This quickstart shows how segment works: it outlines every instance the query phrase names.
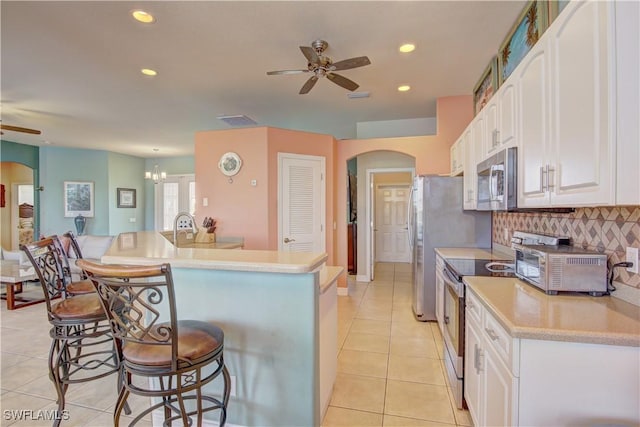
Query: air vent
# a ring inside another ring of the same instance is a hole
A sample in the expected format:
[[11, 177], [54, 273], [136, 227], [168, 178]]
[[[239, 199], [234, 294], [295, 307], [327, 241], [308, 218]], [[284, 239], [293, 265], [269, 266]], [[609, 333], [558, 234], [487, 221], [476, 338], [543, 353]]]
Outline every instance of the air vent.
[[351, 92], [347, 94], [347, 97], [350, 99], [367, 98], [371, 95], [370, 94], [369, 92]]
[[566, 263], [570, 265], [601, 265], [602, 258], [598, 258], [576, 257], [570, 257], [566, 259]]
[[224, 115], [216, 117], [229, 125], [233, 127], [240, 127], [253, 126], [257, 124], [257, 122], [250, 118], [244, 115]]

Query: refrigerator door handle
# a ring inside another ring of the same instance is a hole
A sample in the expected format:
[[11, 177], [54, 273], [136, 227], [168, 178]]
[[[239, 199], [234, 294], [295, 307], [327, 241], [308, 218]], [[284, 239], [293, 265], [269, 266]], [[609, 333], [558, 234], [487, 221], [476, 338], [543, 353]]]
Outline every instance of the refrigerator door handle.
[[408, 234], [407, 232], [409, 246], [411, 254], [413, 251], [413, 233], [414, 225], [412, 220], [413, 204], [414, 187], [412, 186], [410, 191], [409, 198], [407, 206], [407, 224]]

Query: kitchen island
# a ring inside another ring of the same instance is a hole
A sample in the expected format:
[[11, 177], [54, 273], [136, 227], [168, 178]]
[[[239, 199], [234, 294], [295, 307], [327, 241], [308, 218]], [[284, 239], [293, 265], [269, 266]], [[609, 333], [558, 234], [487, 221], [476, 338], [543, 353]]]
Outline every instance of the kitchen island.
[[[210, 249], [174, 246], [158, 232], [138, 232], [119, 235], [102, 258], [102, 262], [110, 264], [146, 265], [168, 262], [172, 267], [179, 318], [210, 321], [221, 327], [225, 334], [225, 362], [232, 377], [232, 395], [228, 410], [227, 422], [232, 425], [253, 426], [272, 426], [289, 425], [304, 426], [319, 425], [335, 376], [336, 350], [329, 348], [336, 345], [336, 303], [335, 282], [342, 268], [324, 266], [327, 257], [326, 253], [292, 253], [272, 251]], [[205, 391], [220, 395], [221, 384], [215, 380]], [[215, 420], [215, 412], [205, 416]]]

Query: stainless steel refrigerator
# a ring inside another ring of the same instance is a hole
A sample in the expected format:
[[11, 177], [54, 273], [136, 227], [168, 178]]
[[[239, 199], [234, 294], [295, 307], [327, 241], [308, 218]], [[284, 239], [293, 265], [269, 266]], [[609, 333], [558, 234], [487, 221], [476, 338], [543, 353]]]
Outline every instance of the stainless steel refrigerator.
[[409, 242], [413, 252], [413, 312], [418, 321], [435, 321], [436, 278], [435, 269], [435, 247], [468, 247], [491, 248], [491, 212], [463, 210], [463, 177], [416, 176], [411, 191], [409, 213]]

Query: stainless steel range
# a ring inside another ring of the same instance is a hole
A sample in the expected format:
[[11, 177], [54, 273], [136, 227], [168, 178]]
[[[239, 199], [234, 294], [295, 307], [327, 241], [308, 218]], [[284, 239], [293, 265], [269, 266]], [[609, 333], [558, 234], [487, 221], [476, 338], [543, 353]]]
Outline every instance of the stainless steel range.
[[445, 259], [445, 264], [442, 271], [445, 284], [444, 303], [444, 357], [447, 377], [453, 392], [458, 408], [464, 408], [464, 374], [465, 320], [465, 287], [462, 281], [463, 276], [485, 276], [514, 277], [511, 261], [500, 261], [484, 259]]

